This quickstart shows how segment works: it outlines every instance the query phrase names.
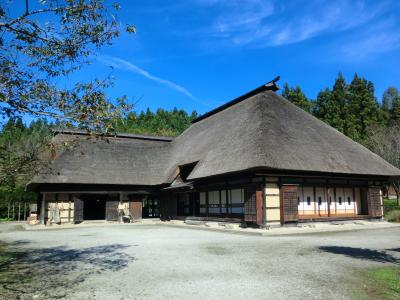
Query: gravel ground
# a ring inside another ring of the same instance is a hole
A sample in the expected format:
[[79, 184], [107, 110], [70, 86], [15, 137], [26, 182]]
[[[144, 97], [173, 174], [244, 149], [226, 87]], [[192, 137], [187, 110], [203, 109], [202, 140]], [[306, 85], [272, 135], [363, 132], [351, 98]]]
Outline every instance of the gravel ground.
[[18, 298], [25, 299], [180, 299], [239, 299], [248, 298], [261, 299], [352, 299], [357, 289], [363, 285], [359, 282], [360, 269], [376, 266], [400, 265], [400, 227], [394, 228], [286, 236], [266, 237], [151, 225], [127, 226], [110, 226], [34, 231], [15, 231], [11, 225], [0, 224], [0, 241], [10, 244], [6, 249], [19, 258], [6, 267], [0, 265], [0, 294], [6, 299]]

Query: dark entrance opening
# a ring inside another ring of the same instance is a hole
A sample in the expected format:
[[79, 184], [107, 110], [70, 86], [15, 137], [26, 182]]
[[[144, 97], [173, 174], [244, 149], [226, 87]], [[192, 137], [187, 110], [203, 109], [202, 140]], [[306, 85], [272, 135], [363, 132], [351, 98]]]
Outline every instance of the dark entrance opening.
[[151, 197], [149, 197], [144, 199], [143, 200], [143, 204], [142, 217], [145, 218], [156, 218], [160, 217], [160, 211], [159, 204], [159, 200]]
[[91, 194], [87, 194], [82, 196], [82, 199], [84, 203], [84, 208], [83, 219], [86, 220], [105, 220], [105, 216], [106, 206], [107, 195]]
[[199, 193], [191, 192], [189, 193], [180, 193], [176, 194], [177, 200], [177, 206], [178, 216], [199, 216], [200, 214], [200, 202]]

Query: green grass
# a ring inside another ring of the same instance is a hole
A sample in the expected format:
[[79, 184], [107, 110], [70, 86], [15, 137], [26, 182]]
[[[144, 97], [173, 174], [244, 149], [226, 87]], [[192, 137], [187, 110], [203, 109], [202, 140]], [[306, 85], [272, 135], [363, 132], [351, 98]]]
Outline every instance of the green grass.
[[0, 218], [0, 222], [6, 222], [14, 220], [11, 218]]
[[400, 299], [400, 267], [381, 267], [377, 268], [371, 268], [364, 271], [362, 275], [364, 279], [363, 286], [363, 293], [365, 293], [365, 297], [359, 295], [355, 298], [368, 299], [382, 299], [391, 300]]

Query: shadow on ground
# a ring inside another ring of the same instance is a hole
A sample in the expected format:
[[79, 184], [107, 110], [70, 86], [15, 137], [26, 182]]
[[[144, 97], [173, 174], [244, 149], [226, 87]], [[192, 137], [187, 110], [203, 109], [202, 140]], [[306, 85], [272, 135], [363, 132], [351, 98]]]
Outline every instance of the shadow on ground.
[[365, 248], [344, 247], [338, 246], [322, 246], [318, 249], [329, 253], [345, 255], [345, 256], [358, 259], [362, 259], [376, 262], [385, 263], [400, 264], [400, 259], [387, 253], [383, 251], [373, 250]]
[[389, 251], [400, 252], [400, 248], [390, 248], [392, 249], [387, 249], [387, 251]]
[[31, 299], [34, 297], [39, 299], [58, 298], [62, 298], [66, 296], [68, 291], [77, 284], [82, 282], [91, 275], [118, 271], [124, 268], [136, 258], [122, 251], [130, 246], [119, 244], [114, 244], [87, 248], [73, 249], [62, 247], [55, 247], [36, 249], [28, 249], [19, 247], [22, 243], [19, 241], [13, 244], [3, 245], [0, 249], [0, 295], [4, 296], [8, 299]]

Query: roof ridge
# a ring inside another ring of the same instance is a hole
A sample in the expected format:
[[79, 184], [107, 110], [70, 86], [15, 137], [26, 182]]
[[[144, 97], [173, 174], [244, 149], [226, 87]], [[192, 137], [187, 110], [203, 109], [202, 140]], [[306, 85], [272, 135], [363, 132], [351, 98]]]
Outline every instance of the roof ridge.
[[[96, 132], [95, 132], [94, 135], [99, 136], [123, 138], [132, 139], [151, 140], [155, 141], [159, 141], [170, 142], [174, 140], [175, 139], [171, 137], [159, 136], [154, 136], [146, 135], [134, 134], [126, 133], [104, 134]], [[83, 130], [63, 129], [53, 129], [52, 131], [55, 135], [57, 134], [84, 135], [88, 136], [92, 133]]]
[[275, 91], [279, 90], [279, 88], [276, 84], [276, 82], [280, 80], [280, 76], [277, 76], [277, 77], [270, 81], [234, 99], [208, 112], [207, 112], [193, 120], [190, 122], [193, 124], [230, 107], [251, 97], [262, 92], [269, 91]]

